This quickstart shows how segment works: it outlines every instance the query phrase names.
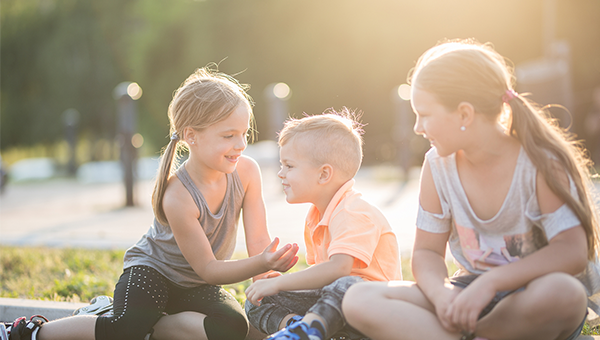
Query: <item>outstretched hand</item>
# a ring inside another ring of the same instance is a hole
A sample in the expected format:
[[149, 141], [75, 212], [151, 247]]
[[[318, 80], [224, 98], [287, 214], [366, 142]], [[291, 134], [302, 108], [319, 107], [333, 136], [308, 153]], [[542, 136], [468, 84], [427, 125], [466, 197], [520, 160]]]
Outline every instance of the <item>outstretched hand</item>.
[[283, 272], [285, 272], [292, 268], [298, 261], [297, 253], [299, 249], [298, 244], [287, 244], [278, 250], [277, 251], [277, 247], [279, 243], [279, 239], [276, 237], [265, 249], [261, 255], [265, 262], [268, 270], [273, 270]]

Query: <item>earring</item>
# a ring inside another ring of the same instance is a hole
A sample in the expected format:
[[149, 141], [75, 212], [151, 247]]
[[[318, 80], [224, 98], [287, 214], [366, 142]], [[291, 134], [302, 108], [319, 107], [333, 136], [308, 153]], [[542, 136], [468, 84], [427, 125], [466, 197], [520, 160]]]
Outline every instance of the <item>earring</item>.
[[192, 144], [192, 145], [196, 143], [193, 141], [191, 141], [190, 144]]
[[466, 131], [466, 127], [465, 126], [461, 126], [460, 130], [462, 131]]

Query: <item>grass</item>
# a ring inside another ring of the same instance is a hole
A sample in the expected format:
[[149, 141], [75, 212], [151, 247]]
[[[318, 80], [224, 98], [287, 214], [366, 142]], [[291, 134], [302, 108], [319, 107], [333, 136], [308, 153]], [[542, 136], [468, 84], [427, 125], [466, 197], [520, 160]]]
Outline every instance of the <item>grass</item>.
[[[99, 295], [108, 295], [112, 297], [114, 286], [122, 272], [124, 250], [112, 250], [66, 249], [38, 247], [13, 247], [1, 246], [0, 251], [0, 297], [76, 302], [86, 302]], [[250, 280], [238, 283], [224, 286], [242, 305], [245, 301], [245, 289], [250, 285]], [[410, 268], [410, 259], [405, 257], [402, 261], [403, 279], [412, 281], [413, 277]], [[600, 335], [598, 327], [591, 327], [585, 324], [582, 334], [587, 335]], [[297, 271], [307, 267], [306, 262], [302, 258], [292, 271]], [[449, 271], [453, 273], [456, 268], [453, 263], [448, 263]], [[243, 255], [235, 254], [239, 258]]]

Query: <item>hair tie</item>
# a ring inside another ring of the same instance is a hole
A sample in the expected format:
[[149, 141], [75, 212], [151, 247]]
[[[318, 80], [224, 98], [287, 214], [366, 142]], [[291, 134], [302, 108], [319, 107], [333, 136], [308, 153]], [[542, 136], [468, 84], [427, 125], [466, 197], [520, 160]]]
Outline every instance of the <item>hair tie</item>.
[[180, 139], [176, 132], [173, 132], [173, 133], [170, 138], [170, 140], [178, 141]]
[[518, 93], [511, 89], [509, 89], [503, 94], [502, 99], [502, 101], [505, 103], [509, 103], [510, 101], [518, 96]]

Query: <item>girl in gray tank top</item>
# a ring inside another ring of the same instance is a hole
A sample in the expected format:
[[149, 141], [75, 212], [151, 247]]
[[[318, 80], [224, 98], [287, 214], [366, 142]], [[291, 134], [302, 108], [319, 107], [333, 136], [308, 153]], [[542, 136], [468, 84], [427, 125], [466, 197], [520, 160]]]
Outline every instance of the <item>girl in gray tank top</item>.
[[[452, 41], [433, 47], [422, 55], [411, 75], [411, 102], [417, 118], [413, 131], [429, 140], [432, 147], [426, 155], [421, 176], [417, 229], [412, 260], [412, 269], [416, 282], [358, 284], [349, 290], [344, 301], [344, 312], [349, 324], [374, 339], [570, 339], [577, 338], [584, 324], [588, 304], [598, 310], [595, 300], [600, 289], [597, 258], [598, 244], [598, 210], [591, 197], [592, 188], [584, 151], [571, 143], [567, 135], [549, 121], [546, 114], [512, 88], [513, 76], [503, 57], [489, 46], [470, 41]], [[445, 260], [447, 246], [460, 269], [449, 279]]]
[[[236, 80], [207, 67], [192, 73], [174, 94], [168, 112], [170, 123], [171, 137], [162, 157], [152, 199], [155, 219], [147, 233], [125, 253], [124, 271], [115, 287], [112, 312], [96, 318], [75, 316], [55, 322], [44, 323], [23, 321], [13, 332], [21, 335], [21, 339], [34, 340], [40, 333], [44, 339], [115, 340], [143, 340], [153, 333], [152, 339], [193, 338], [207, 338], [211, 340], [243, 340], [248, 333], [248, 321], [241, 307], [234, 297], [220, 286], [266, 275], [278, 275], [270, 271], [288, 271], [297, 261], [298, 245], [287, 244], [278, 249], [278, 239], [271, 241], [266, 226], [266, 215], [262, 193], [260, 173], [257, 163], [241, 154], [247, 146], [247, 134], [251, 130], [252, 114], [250, 97]], [[234, 250], [238, 223], [242, 211], [248, 258], [237, 260], [230, 259]], [[172, 174], [173, 160], [181, 146], [189, 151], [188, 160]]]

